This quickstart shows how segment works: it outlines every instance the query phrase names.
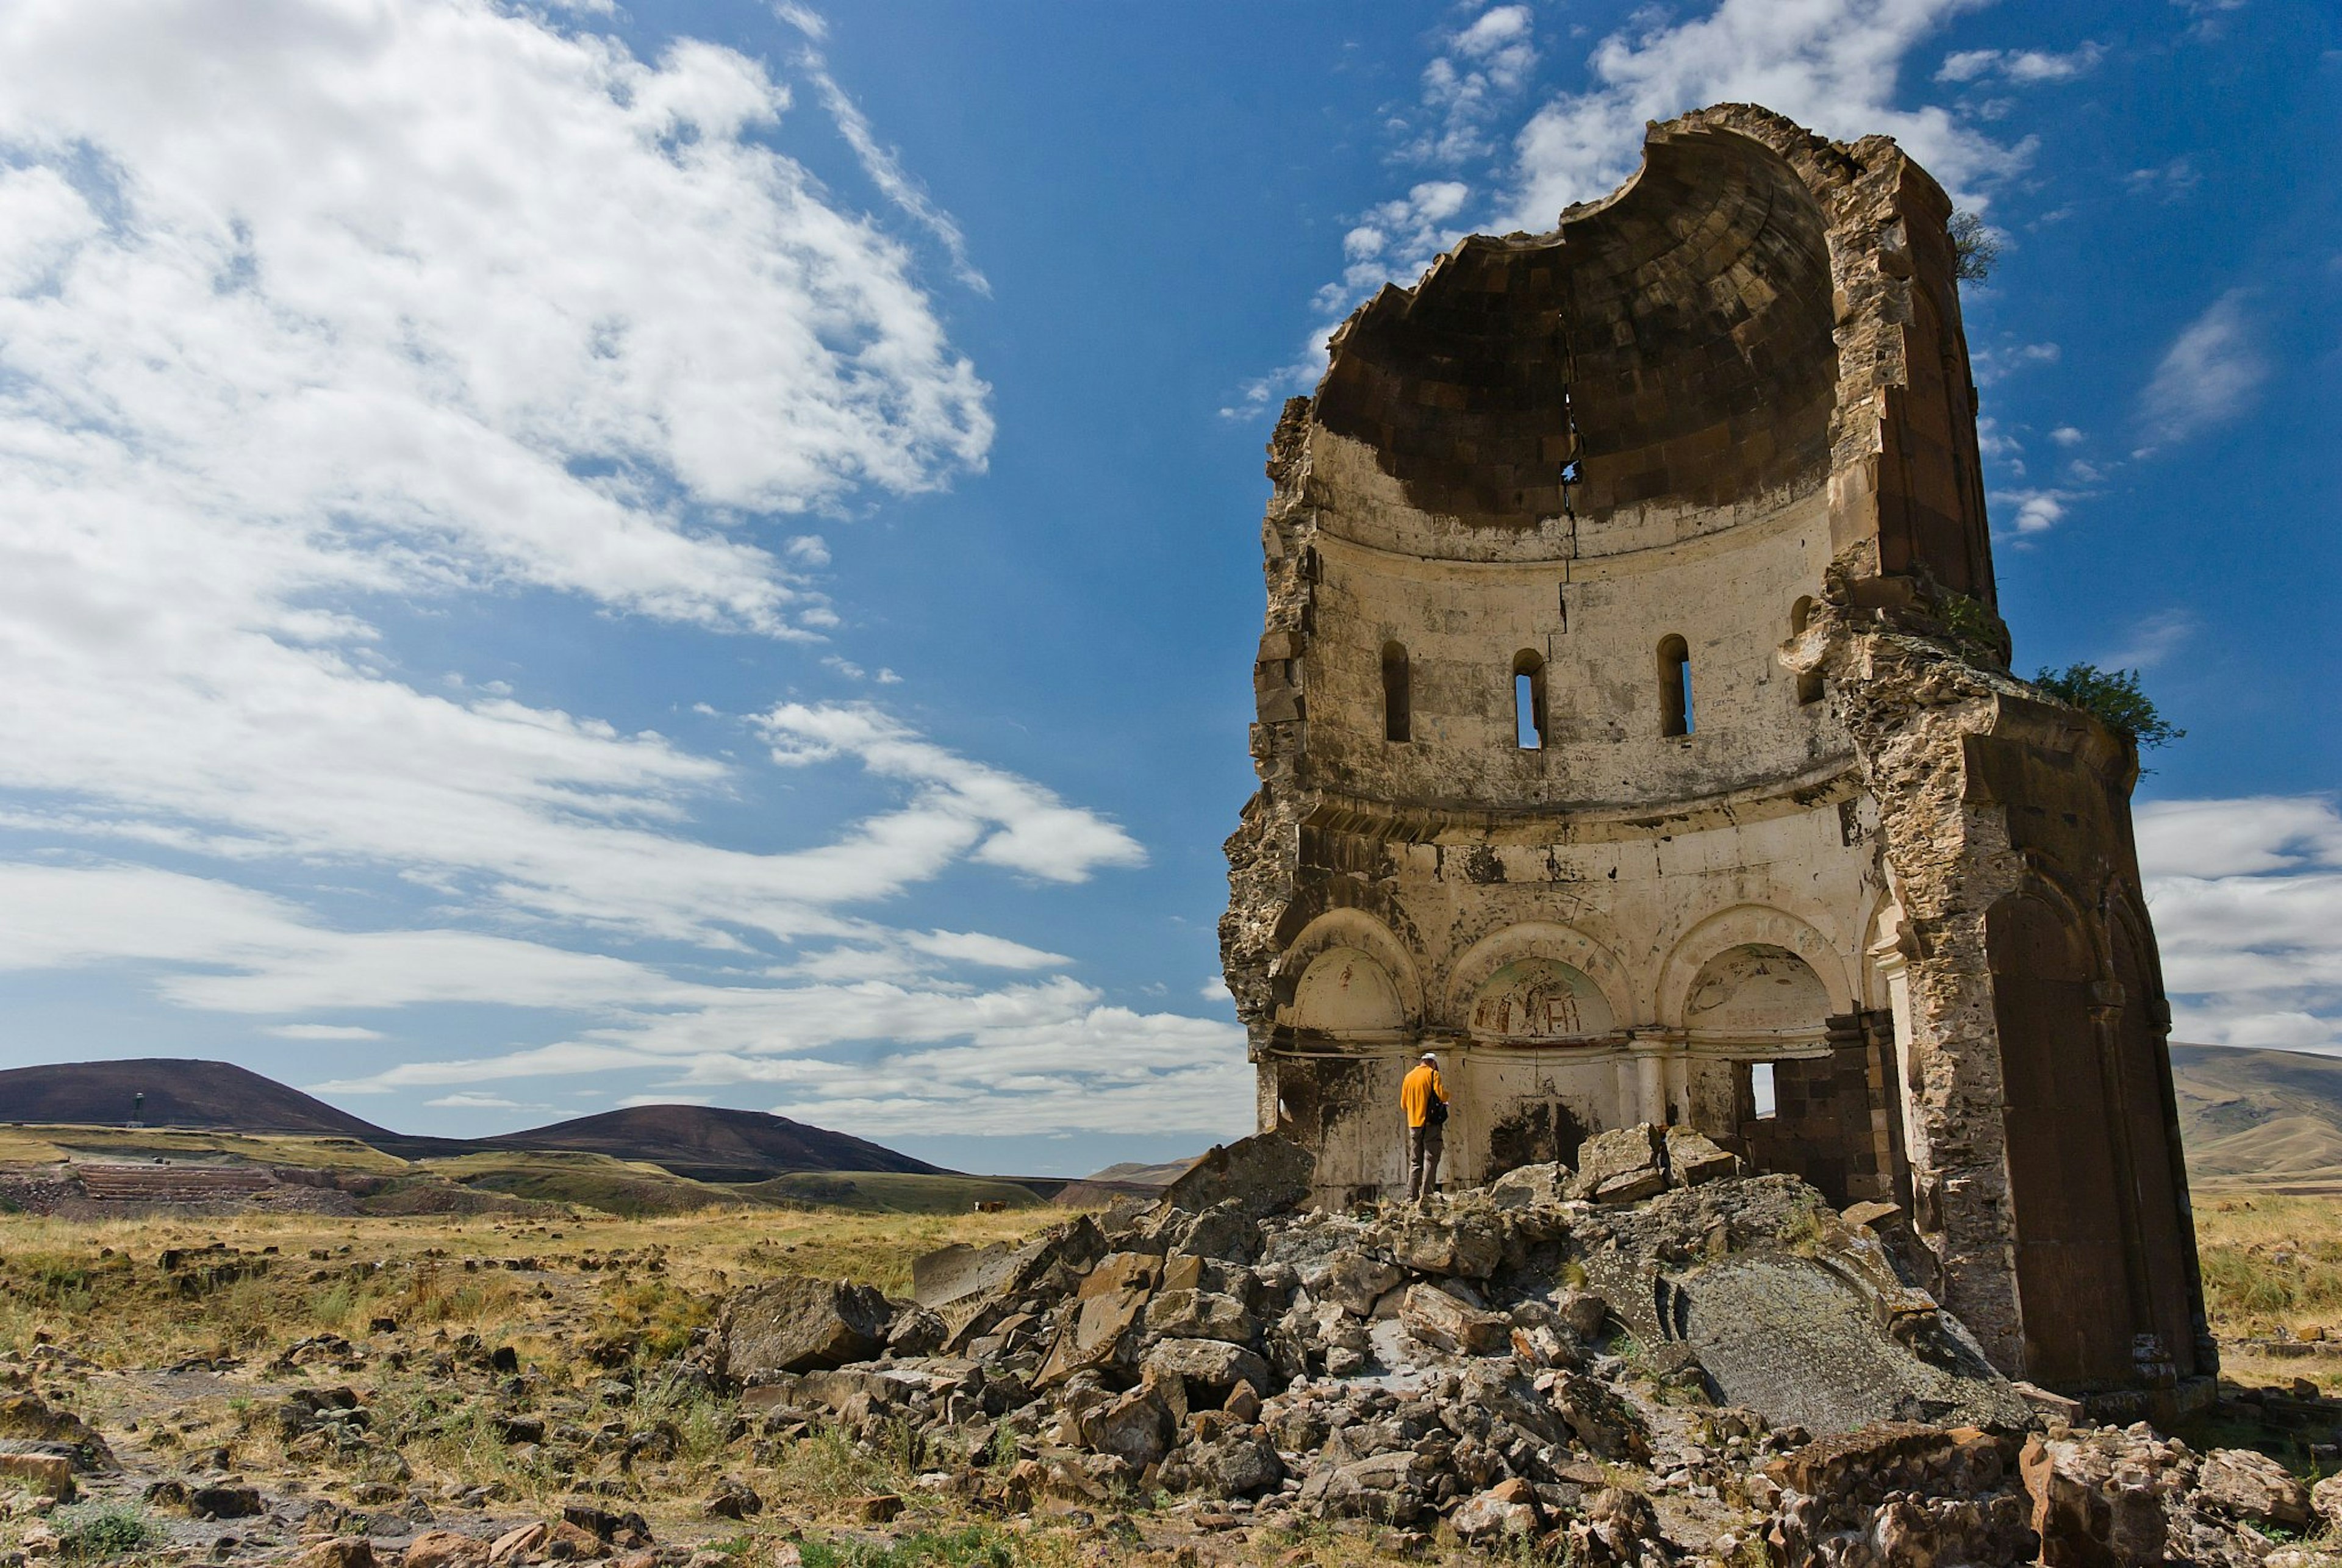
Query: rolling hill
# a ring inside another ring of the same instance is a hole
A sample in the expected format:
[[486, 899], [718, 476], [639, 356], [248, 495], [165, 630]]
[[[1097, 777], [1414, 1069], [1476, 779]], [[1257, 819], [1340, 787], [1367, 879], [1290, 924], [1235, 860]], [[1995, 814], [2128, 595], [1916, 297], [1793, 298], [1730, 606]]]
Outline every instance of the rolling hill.
[[2247, 1050], [2174, 1043], [2171, 1048], [2175, 1090], [2192, 1187], [2204, 1192], [2254, 1190], [2342, 1193], [2342, 1058], [2277, 1050]]
[[764, 1113], [680, 1104], [632, 1107], [481, 1140], [481, 1147], [597, 1153], [626, 1160], [652, 1163], [695, 1181], [754, 1183], [789, 1173], [841, 1171], [943, 1175], [943, 1169], [870, 1142]]
[[397, 1135], [287, 1086], [231, 1064], [182, 1059], [149, 1058], [49, 1064], [0, 1071], [0, 1122], [124, 1125], [135, 1118], [146, 1125], [353, 1137], [369, 1143], [400, 1141]]
[[266, 1077], [230, 1064], [185, 1059], [152, 1058], [48, 1064], [0, 1071], [0, 1123], [120, 1129], [135, 1119], [148, 1128], [184, 1128], [244, 1134], [282, 1134], [352, 1139], [402, 1160], [446, 1161], [493, 1154], [602, 1155], [619, 1162], [657, 1166], [686, 1181], [747, 1184], [805, 1173], [852, 1173], [914, 1177], [956, 1175], [875, 1143], [763, 1113], [679, 1104], [635, 1107], [480, 1140], [415, 1136], [382, 1128]]

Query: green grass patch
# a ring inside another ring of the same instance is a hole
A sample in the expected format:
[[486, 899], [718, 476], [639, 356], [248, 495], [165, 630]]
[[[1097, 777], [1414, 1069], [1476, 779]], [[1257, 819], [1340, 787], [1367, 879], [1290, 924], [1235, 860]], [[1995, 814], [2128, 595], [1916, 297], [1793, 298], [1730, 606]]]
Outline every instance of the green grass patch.
[[803, 1568], [1014, 1568], [1025, 1559], [1018, 1535], [992, 1525], [974, 1525], [954, 1530], [923, 1530], [887, 1543], [807, 1538], [800, 1545]]
[[49, 1521], [58, 1535], [60, 1557], [75, 1562], [103, 1561], [137, 1552], [159, 1541], [161, 1533], [137, 1506], [118, 1503], [75, 1504], [55, 1510]]

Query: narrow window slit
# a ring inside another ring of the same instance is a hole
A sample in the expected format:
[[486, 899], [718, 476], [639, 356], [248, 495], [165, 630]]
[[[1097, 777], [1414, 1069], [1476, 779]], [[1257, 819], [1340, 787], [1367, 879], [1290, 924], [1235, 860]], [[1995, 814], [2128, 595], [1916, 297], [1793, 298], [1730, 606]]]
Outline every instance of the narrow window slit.
[[1411, 674], [1407, 652], [1403, 644], [1394, 641], [1386, 644], [1382, 649], [1381, 661], [1386, 741], [1402, 744], [1411, 740]]
[[1689, 654], [1686, 642], [1679, 635], [1668, 635], [1658, 647], [1658, 669], [1663, 736], [1685, 736], [1694, 733], [1695, 717]]
[[1517, 653], [1513, 663], [1516, 746], [1522, 750], [1541, 750], [1545, 744], [1546, 733], [1546, 696], [1544, 659], [1531, 649]]

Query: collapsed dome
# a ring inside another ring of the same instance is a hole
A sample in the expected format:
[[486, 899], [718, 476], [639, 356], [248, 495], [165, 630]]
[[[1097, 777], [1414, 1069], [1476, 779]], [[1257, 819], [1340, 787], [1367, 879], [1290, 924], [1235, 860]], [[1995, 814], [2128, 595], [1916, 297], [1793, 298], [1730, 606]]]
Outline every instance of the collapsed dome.
[[1529, 528], [1564, 511], [1560, 472], [1570, 455], [1571, 382], [1585, 475], [1571, 502], [1582, 516], [1642, 505], [1715, 507], [1819, 484], [1828, 469], [1830, 414], [1837, 379], [1830, 267], [1822, 213], [1802, 179], [1774, 150], [1734, 132], [1704, 127], [1659, 133], [1647, 145], [1644, 167], [1620, 192], [1541, 237], [1468, 238], [1410, 291], [1387, 286], [1339, 333], [1314, 413], [1326, 431], [1366, 444], [1418, 510], [1476, 526]]

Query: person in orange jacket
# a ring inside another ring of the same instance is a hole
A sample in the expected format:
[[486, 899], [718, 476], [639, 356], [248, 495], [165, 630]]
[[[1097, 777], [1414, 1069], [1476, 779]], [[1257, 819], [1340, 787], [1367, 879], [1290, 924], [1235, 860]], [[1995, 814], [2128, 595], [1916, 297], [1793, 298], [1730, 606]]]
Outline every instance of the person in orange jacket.
[[1434, 1054], [1426, 1052], [1403, 1081], [1400, 1096], [1407, 1127], [1407, 1162], [1408, 1202], [1419, 1203], [1436, 1190], [1437, 1171], [1444, 1144], [1444, 1127], [1448, 1113], [1448, 1096]]

